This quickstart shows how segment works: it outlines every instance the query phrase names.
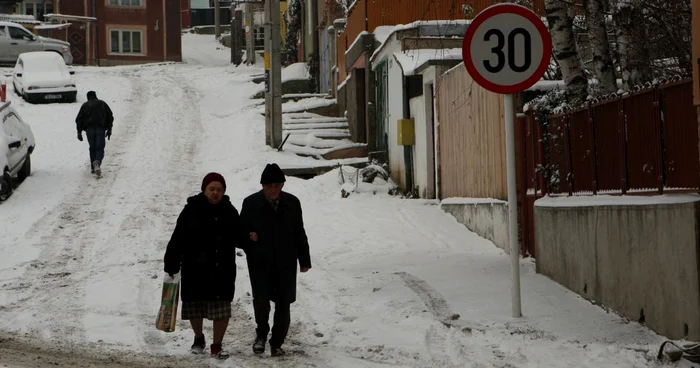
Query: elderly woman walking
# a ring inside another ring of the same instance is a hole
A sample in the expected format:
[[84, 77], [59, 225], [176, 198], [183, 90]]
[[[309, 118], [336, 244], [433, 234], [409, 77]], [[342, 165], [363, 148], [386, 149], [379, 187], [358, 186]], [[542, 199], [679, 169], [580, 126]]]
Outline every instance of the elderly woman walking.
[[203, 318], [213, 320], [213, 342], [210, 347], [212, 356], [225, 360], [229, 355], [222, 351], [222, 340], [232, 314], [231, 310], [236, 280], [235, 247], [245, 249], [248, 239], [248, 234], [242, 227], [238, 211], [231, 203], [229, 197], [225, 195], [226, 185], [224, 177], [217, 173], [209, 173], [204, 177], [201, 187], [202, 192], [189, 198], [179, 217], [164, 257], [164, 270], [171, 276], [181, 271], [181, 319], [190, 321], [195, 337], [191, 348], [193, 353], [203, 353], [206, 346], [205, 337], [203, 333]]

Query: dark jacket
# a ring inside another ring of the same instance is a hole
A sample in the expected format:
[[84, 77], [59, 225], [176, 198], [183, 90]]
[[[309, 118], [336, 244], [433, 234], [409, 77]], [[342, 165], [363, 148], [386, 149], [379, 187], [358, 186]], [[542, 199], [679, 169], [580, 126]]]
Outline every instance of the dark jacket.
[[90, 128], [101, 128], [107, 130], [111, 130], [113, 125], [113, 114], [107, 103], [96, 98], [94, 98], [84, 102], [76, 118], [77, 131], [81, 132]]
[[285, 192], [281, 192], [277, 212], [261, 191], [246, 198], [243, 203], [241, 211], [241, 217], [248, 230], [258, 233], [258, 242], [251, 243], [246, 252], [253, 295], [254, 299], [267, 300], [283, 303], [292, 303], [296, 301], [297, 261], [300, 267], [311, 267], [308, 239], [304, 228], [301, 204], [297, 197]]
[[176, 227], [168, 244], [164, 259], [164, 272], [174, 274], [181, 270], [181, 297], [183, 302], [198, 301], [232, 301], [235, 289], [236, 267], [236, 247], [245, 248], [248, 235], [241, 226], [240, 218], [237, 210], [231, 203], [228, 196], [224, 196], [221, 202], [216, 205], [210, 204], [204, 193], [189, 198], [177, 221]]

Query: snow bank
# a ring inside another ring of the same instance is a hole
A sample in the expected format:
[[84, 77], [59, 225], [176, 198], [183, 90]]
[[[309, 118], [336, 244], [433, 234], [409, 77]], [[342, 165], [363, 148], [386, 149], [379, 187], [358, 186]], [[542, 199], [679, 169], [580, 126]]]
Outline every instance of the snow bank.
[[307, 80], [311, 79], [311, 75], [309, 74], [308, 67], [307, 63], [303, 62], [299, 62], [290, 65], [282, 69], [282, 79], [281, 77], [283, 83], [288, 81], [297, 80]]

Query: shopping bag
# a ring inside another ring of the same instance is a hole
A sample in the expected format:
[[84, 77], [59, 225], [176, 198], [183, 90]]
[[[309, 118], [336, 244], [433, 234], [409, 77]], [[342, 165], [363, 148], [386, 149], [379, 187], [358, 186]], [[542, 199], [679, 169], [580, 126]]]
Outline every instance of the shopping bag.
[[163, 283], [161, 303], [156, 322], [156, 329], [166, 332], [174, 332], [176, 328], [177, 313], [179, 297], [180, 277], [179, 273], [172, 277], [170, 277], [166, 272]]

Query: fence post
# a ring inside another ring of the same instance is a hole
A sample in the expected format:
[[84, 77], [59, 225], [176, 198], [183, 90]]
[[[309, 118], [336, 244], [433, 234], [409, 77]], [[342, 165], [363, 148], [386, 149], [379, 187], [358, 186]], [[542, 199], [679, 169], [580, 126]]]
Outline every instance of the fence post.
[[656, 129], [656, 140], [659, 149], [657, 157], [657, 182], [659, 193], [663, 195], [663, 142], [661, 132], [661, 124], [660, 97], [660, 92], [659, 85], [655, 85], [653, 92], [654, 102], [653, 106], [654, 106], [653, 122]]
[[595, 136], [595, 120], [594, 111], [591, 102], [587, 102], [588, 120], [590, 136], [590, 141], [592, 148], [592, 154], [593, 156], [591, 161], [593, 178], [592, 187], [593, 195], [597, 195], [597, 178], [598, 180], [597, 171], [597, 155], [598, 155]]
[[573, 177], [575, 174], [573, 171], [573, 161], [571, 149], [570, 138], [570, 118], [569, 120], [570, 113], [566, 112], [562, 117], [564, 128], [564, 140], [566, 156], [567, 160], [568, 172], [567, 179], [566, 179], [569, 183], [569, 196], [572, 196], [574, 191], [574, 182]]
[[627, 122], [625, 109], [626, 109], [623, 97], [621, 95], [618, 101], [618, 127], [620, 139], [619, 145], [620, 151], [620, 170], [621, 192], [624, 196], [627, 192], [627, 175], [628, 171], [627, 148], [626, 132], [627, 130]]
[[538, 160], [543, 169], [538, 175], [540, 176], [538, 184], [540, 184], [536, 186], [536, 190], [539, 188], [543, 197], [549, 193], [549, 179], [551, 177], [550, 168], [546, 161], [545, 163], [544, 141], [543, 143], [544, 138], [543, 127], [539, 124], [541, 124], [533, 112], [532, 111], [531, 116], [532, 122], [536, 131], [536, 144], [534, 145], [537, 149]]

